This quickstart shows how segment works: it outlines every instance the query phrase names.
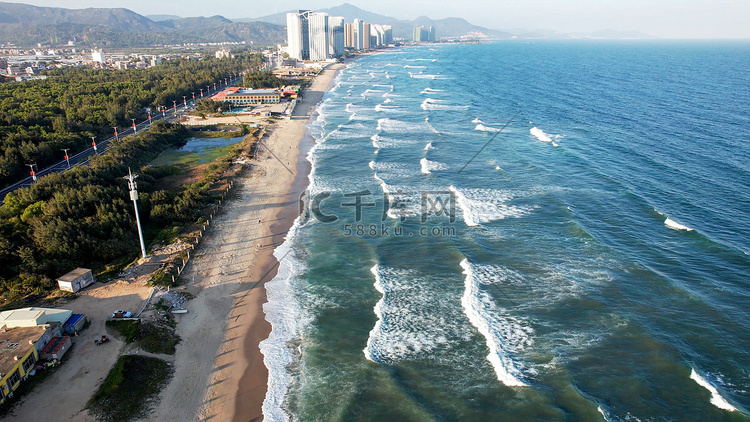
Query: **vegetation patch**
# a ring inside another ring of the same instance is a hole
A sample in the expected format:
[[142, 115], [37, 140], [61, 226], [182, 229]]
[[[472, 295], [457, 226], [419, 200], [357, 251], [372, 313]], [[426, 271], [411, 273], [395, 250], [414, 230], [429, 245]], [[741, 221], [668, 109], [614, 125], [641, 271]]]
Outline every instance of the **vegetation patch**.
[[180, 337], [170, 327], [136, 320], [111, 320], [106, 322], [107, 327], [111, 328], [121, 336], [128, 344], [134, 343], [140, 348], [148, 352], [158, 354], [174, 354], [176, 346], [180, 341]]
[[132, 355], [125, 355], [120, 357], [88, 404], [88, 410], [98, 419], [105, 422], [126, 421], [146, 417], [148, 410], [154, 402], [163, 386], [170, 380], [173, 371], [168, 363], [158, 358]]

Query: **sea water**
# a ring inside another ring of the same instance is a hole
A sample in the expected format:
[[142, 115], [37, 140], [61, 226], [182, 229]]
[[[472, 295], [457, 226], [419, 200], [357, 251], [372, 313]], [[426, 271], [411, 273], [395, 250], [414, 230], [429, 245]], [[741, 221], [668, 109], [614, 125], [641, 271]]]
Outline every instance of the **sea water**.
[[271, 379], [263, 410], [266, 420], [553, 421], [747, 420], [750, 409], [750, 232], [750, 42], [554, 41], [515, 40], [475, 45], [435, 45], [394, 50], [355, 60], [339, 75], [308, 127], [316, 142], [308, 157], [313, 166], [308, 192], [302, 198], [308, 207], [275, 254], [280, 261], [278, 276], [267, 284], [269, 302], [263, 307], [274, 330], [261, 346]]

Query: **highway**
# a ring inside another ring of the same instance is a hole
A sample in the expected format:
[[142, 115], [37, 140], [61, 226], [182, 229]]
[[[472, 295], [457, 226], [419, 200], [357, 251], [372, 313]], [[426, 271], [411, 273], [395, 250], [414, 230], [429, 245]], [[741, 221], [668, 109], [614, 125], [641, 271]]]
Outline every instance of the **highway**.
[[[87, 165], [92, 156], [105, 154], [113, 142], [117, 142], [121, 138], [133, 134], [134, 130], [133, 125], [122, 132], [118, 132], [117, 138], [113, 136], [103, 141], [96, 143], [96, 152], [93, 146], [87, 149], [69, 157], [69, 160], [63, 160], [46, 168], [36, 172], [37, 179], [49, 174], [62, 172], [74, 167], [83, 165]], [[151, 121], [147, 120], [136, 124], [135, 128], [136, 132], [147, 131], [154, 122], [164, 119], [171, 121], [183, 111], [189, 110], [194, 104], [194, 100], [190, 99], [181, 104], [178, 102], [175, 107], [166, 110], [151, 117]], [[22, 180], [6, 187], [0, 190], [0, 201], [3, 201], [8, 194], [20, 188], [31, 186], [34, 182], [33, 178], [30, 176]], [[207, 98], [222, 90], [227, 86], [231, 86], [237, 83], [243, 77], [241, 75], [228, 81], [225, 86], [223, 78], [216, 83], [216, 88], [211, 88], [208, 92], [204, 93], [203, 98]]]

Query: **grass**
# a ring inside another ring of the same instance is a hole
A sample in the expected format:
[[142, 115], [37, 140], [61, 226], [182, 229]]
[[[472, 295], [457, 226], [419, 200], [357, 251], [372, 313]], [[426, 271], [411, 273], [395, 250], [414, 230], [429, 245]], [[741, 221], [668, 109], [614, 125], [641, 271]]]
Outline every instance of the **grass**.
[[162, 354], [174, 354], [176, 346], [180, 341], [180, 337], [173, 332], [169, 327], [157, 325], [147, 322], [142, 322], [135, 320], [111, 320], [106, 322], [107, 327], [113, 329], [129, 344], [135, 342], [137, 346], [146, 351], [151, 353]]
[[204, 149], [200, 152], [188, 152], [175, 149], [170, 149], [163, 152], [155, 159], [150, 163], [155, 166], [173, 165], [180, 166], [195, 166], [214, 162], [219, 158], [225, 156], [230, 153], [235, 146], [234, 144], [217, 147], [209, 147]]
[[170, 380], [172, 373], [172, 369], [168, 363], [158, 358], [132, 355], [125, 355], [120, 357], [87, 405], [92, 414], [99, 420], [108, 422], [121, 421], [128, 421], [147, 416], [148, 409], [162, 388]]

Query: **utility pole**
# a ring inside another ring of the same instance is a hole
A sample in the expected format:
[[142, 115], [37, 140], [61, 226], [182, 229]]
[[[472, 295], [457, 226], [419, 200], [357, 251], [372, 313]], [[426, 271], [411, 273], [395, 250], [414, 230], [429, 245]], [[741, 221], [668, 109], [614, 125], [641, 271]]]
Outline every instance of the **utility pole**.
[[147, 256], [143, 237], [141, 228], [137, 203], [138, 198], [137, 185], [135, 180], [139, 175], [133, 175], [129, 167], [129, 175], [124, 177], [128, 182], [128, 186], [130, 194], [130, 197], [134, 204], [135, 214], [137, 226], [141, 249], [143, 259]]
[[92, 145], [95, 152], [96, 154], [97, 152], [97, 146], [95, 140], [95, 136], [90, 137], [92, 138]]
[[34, 164], [28, 164], [26, 165], [30, 167], [30, 174], [34, 183], [35, 181], [36, 183], [37, 179], [36, 174], [34, 170], [34, 166], [35, 168], [36, 166], [35, 162]]
[[65, 161], [66, 159], [68, 169], [70, 169], [70, 165], [68, 151], [70, 149], [61, 149], [63, 150], [65, 155], [64, 154]]
[[133, 118], [131, 118], [131, 119], [133, 123], [132, 123], [134, 134], [137, 134], [137, 127], [135, 123], [135, 119]]

